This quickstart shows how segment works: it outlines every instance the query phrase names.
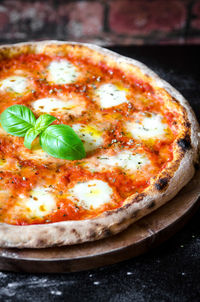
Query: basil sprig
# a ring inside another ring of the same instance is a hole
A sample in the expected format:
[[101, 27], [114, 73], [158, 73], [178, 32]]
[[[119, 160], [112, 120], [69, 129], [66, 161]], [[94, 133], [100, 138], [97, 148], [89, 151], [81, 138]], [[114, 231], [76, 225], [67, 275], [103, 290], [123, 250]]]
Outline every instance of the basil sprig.
[[26, 133], [24, 141], [24, 145], [28, 148], [31, 149], [31, 144], [34, 139], [48, 127], [51, 123], [57, 119], [57, 118], [48, 114], [42, 114], [36, 121], [34, 127], [30, 128]]
[[57, 119], [57, 118], [48, 114], [44, 114], [40, 116], [37, 121], [32, 111], [28, 107], [21, 105], [14, 105], [9, 107], [1, 114], [0, 118], [0, 122], [5, 131], [13, 135], [17, 136], [24, 137], [24, 143], [25, 147], [31, 149], [31, 145], [34, 139], [39, 135], [40, 137], [40, 144], [43, 150], [52, 156], [58, 158], [70, 160], [83, 159], [86, 155], [85, 150], [82, 142], [78, 136], [71, 127], [63, 124], [55, 125], [49, 125], [54, 121]]

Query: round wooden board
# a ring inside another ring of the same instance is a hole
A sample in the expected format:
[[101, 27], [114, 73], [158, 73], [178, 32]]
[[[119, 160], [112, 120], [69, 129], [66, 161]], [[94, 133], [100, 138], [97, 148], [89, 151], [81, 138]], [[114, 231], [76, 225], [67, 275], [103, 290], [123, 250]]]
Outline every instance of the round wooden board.
[[198, 171], [190, 182], [185, 188], [181, 190], [175, 198], [154, 212], [133, 224], [126, 230], [114, 236], [102, 240], [78, 245], [43, 249], [0, 249], [0, 270], [23, 272], [42, 273], [61, 273], [78, 271], [95, 268], [119, 262], [136, 256], [145, 252], [166, 240], [181, 228], [191, 216], [200, 204], [198, 198], [200, 194], [200, 171]]

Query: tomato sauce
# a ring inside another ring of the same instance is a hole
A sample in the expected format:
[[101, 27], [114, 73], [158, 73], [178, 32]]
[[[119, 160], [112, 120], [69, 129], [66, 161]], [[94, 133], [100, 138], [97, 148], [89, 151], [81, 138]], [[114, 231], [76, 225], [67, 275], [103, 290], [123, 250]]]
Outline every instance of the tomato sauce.
[[[104, 145], [87, 154], [86, 159], [75, 161], [42, 161], [22, 157], [24, 150], [23, 139], [0, 133], [0, 153], [2, 158], [15, 158], [18, 164], [18, 170], [5, 171], [0, 169], [0, 189], [4, 191], [7, 187], [12, 193], [16, 201], [20, 193], [27, 197], [37, 184], [42, 184], [53, 189], [56, 197], [57, 208], [52, 213], [39, 218], [31, 218], [25, 214], [13, 215], [13, 197], [7, 201], [7, 205], [0, 210], [0, 221], [20, 225], [55, 222], [59, 221], [87, 219], [100, 215], [103, 211], [114, 209], [122, 206], [125, 199], [132, 194], [141, 192], [148, 187], [151, 178], [156, 176], [173, 158], [173, 144], [178, 132], [177, 121], [179, 117], [176, 103], [173, 111], [163, 106], [162, 98], [157, 95], [150, 84], [137, 79], [134, 75], [126, 75], [121, 69], [108, 67], [105, 62], [94, 63], [91, 58], [77, 58], [71, 54], [61, 57], [68, 60], [79, 69], [81, 75], [74, 84], [55, 85], [47, 81], [47, 68], [52, 60], [61, 60], [60, 56], [51, 56], [40, 54], [25, 54], [2, 60], [0, 68], [0, 81], [20, 70], [28, 79], [30, 86], [24, 94], [5, 91], [0, 91], [0, 113], [10, 106], [16, 104], [22, 104], [31, 108], [31, 103], [39, 98], [56, 97], [61, 94], [66, 96], [73, 93], [80, 95], [84, 98], [87, 110], [78, 116], [55, 114], [59, 119], [54, 124], [64, 123], [70, 125], [77, 123], [87, 124], [91, 123], [95, 124], [94, 113], [98, 113], [101, 118], [99, 123], [104, 125], [103, 131]], [[137, 153], [145, 152], [151, 162], [151, 167], [137, 171], [131, 174], [123, 171], [119, 168], [107, 171], [89, 171], [81, 163], [93, 157], [104, 154], [107, 150], [133, 150]], [[76, 205], [66, 197], [66, 192], [75, 182], [87, 181], [93, 179], [106, 181], [113, 190], [113, 202], [100, 207], [96, 210], [88, 210]], [[139, 141], [131, 138], [125, 133], [123, 123], [130, 120], [136, 112], [147, 112], [163, 114], [164, 122], [168, 124], [170, 133], [166, 140], [155, 139], [151, 141]], [[128, 102], [114, 108], [100, 109], [97, 103], [93, 101], [94, 95], [99, 86], [109, 82], [124, 87], [127, 91]], [[34, 112], [37, 118], [39, 113]], [[110, 121], [108, 127], [106, 121]]]

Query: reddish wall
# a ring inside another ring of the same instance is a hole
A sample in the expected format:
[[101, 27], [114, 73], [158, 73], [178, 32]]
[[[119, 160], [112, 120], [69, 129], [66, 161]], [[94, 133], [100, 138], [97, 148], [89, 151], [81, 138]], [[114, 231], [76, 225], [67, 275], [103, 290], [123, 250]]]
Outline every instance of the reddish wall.
[[57, 0], [41, 1], [5, 0], [0, 2], [0, 42], [29, 40], [34, 39], [48, 39], [73, 40], [77, 41], [92, 42], [102, 45], [125, 44], [169, 44], [200, 43], [200, 0], [117, 0], [71, 1]]

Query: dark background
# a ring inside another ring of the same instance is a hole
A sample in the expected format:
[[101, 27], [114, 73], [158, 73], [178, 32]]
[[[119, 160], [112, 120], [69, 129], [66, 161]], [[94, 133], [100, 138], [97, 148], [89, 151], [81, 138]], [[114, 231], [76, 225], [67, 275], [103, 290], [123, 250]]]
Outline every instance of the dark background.
[[[46, 274], [38, 275], [2, 272], [0, 275], [0, 301], [4, 301], [9, 302], [14, 301], [18, 302], [27, 301], [41, 302], [54, 301], [78, 301], [82, 302], [86, 301], [125, 302], [131, 301], [142, 302], [152, 302], [156, 301], [163, 302], [196, 302], [200, 301], [200, 218], [200, 210], [190, 220], [183, 229], [172, 238], [160, 246], [148, 253], [118, 264], [89, 271], [75, 273], [48, 275]], [[112, 49], [124, 55], [135, 58], [146, 64], [181, 92], [188, 100], [194, 109], [197, 116], [200, 118], [200, 46], [145, 46], [139, 47], [113, 47]]]
[[162, 44], [200, 44], [200, 0], [0, 0], [0, 41], [3, 42], [46, 39], [70, 40], [82, 42], [90, 42], [101, 45], [131, 45]]

